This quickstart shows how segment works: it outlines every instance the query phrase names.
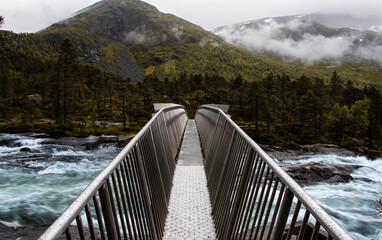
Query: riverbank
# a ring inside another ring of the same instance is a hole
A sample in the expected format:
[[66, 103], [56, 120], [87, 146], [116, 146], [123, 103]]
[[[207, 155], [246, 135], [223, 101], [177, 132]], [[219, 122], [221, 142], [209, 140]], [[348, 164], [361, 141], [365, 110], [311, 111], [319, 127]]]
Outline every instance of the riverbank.
[[382, 158], [382, 152], [375, 150], [371, 150], [364, 147], [355, 148], [349, 149], [338, 146], [333, 144], [317, 143], [318, 144], [302, 145], [297, 149], [289, 149], [273, 145], [267, 145], [259, 144], [261, 148], [265, 151], [272, 157], [279, 161], [292, 160], [296, 160], [305, 157], [315, 155], [334, 155], [350, 157], [351, 156], [355, 157], [356, 156], [364, 156], [369, 159], [373, 160], [377, 159]]
[[43, 133], [50, 137], [54, 138], [67, 137], [75, 137], [84, 138], [93, 135], [99, 136], [102, 135], [122, 135], [126, 136], [130, 135], [135, 134], [143, 127], [146, 121], [130, 122], [125, 126], [121, 123], [110, 122], [106, 121], [97, 121], [89, 123], [85, 122], [56, 123], [53, 120], [45, 119], [41, 119], [34, 122], [25, 122], [17, 120], [5, 122], [0, 122], [0, 132], [5, 133], [19, 134], [28, 133]]

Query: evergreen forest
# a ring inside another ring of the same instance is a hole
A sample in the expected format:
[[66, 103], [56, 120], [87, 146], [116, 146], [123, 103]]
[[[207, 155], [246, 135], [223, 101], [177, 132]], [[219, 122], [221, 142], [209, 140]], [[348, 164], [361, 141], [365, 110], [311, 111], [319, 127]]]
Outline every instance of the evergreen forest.
[[133, 83], [128, 79], [105, 72], [95, 65], [81, 63], [76, 55], [75, 48], [70, 40], [66, 39], [62, 44], [58, 56], [48, 60], [26, 53], [22, 49], [9, 51], [5, 47], [0, 49], [0, 132], [46, 132], [53, 136], [63, 136], [67, 135], [82, 136], [93, 134], [134, 134], [150, 119], [153, 109], [152, 104], [158, 102], [171, 102], [180, 104], [186, 107], [189, 118], [193, 118], [196, 108], [204, 103], [230, 104], [229, 114], [245, 131], [259, 143], [277, 145], [289, 148], [299, 148], [301, 144], [322, 143], [332, 143], [349, 148], [382, 150], [382, 90], [373, 86], [358, 87], [350, 80], [344, 82], [339, 74], [334, 71], [329, 79], [311, 78], [304, 75], [294, 79], [284, 73], [273, 73], [269, 71], [261, 81], [250, 81], [239, 75], [231, 79], [217, 75], [199, 74], [191, 75], [184, 73], [176, 77], [161, 79], [155, 76], [146, 76], [142, 82]]

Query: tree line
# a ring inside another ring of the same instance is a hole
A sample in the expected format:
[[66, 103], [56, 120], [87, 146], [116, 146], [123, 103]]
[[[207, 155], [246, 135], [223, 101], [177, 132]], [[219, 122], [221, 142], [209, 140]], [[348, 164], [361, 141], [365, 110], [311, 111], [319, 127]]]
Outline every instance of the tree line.
[[75, 49], [70, 40], [66, 39], [62, 43], [60, 52], [49, 60], [30, 54], [21, 48], [0, 46], [0, 117], [3, 123], [18, 119], [26, 124], [43, 119], [60, 125], [80, 124], [91, 125], [98, 121], [120, 122], [126, 130], [134, 126], [140, 126], [149, 119], [153, 111], [152, 102], [172, 102], [184, 105], [191, 119], [197, 106], [207, 103], [229, 104], [231, 117], [239, 123], [248, 134], [256, 140], [263, 143], [278, 144], [288, 147], [295, 147], [299, 144], [322, 142], [335, 143], [346, 147], [367, 146], [377, 150], [382, 144], [382, 94], [380, 89], [368, 86], [356, 87], [352, 81], [344, 82], [340, 75], [333, 71], [331, 79], [312, 78], [303, 75], [296, 79], [292, 79], [286, 74], [267, 73], [261, 81], [249, 81], [238, 75], [231, 80], [218, 75], [192, 75], [182, 74], [177, 77], [160, 79], [148, 76], [141, 82], [133, 83], [128, 79], [105, 72], [96, 66], [79, 62]]

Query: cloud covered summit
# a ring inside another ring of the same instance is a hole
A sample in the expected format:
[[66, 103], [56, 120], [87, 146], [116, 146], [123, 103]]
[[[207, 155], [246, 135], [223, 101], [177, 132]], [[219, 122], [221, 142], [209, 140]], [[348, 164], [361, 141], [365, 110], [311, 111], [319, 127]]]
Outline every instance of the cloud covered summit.
[[218, 35], [224, 38], [227, 42], [244, 47], [250, 50], [260, 52], [273, 53], [288, 59], [300, 61], [308, 64], [312, 64], [322, 60], [337, 60], [345, 58], [358, 58], [375, 61], [382, 65], [382, 33], [377, 31], [374, 25], [373, 30], [362, 31], [350, 28], [330, 28], [316, 22], [307, 20], [303, 18], [305, 16], [293, 16], [289, 17], [270, 18], [253, 21], [216, 28], [213, 32]]

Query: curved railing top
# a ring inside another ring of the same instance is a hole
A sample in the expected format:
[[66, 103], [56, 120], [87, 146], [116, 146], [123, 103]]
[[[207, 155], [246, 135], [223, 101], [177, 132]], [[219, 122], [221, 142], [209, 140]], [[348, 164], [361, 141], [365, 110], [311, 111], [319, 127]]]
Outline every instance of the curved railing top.
[[142, 137], [149, 129], [160, 114], [173, 110], [178, 109], [183, 109], [185, 114], [185, 109], [182, 105], [173, 104], [173, 105], [166, 107], [161, 108], [151, 119], [123, 149], [109, 164], [85, 189], [51, 226], [40, 236], [39, 240], [46, 239], [56, 239], [68, 228], [75, 218], [84, 208], [91, 200], [92, 198], [111, 175], [119, 165], [124, 158], [137, 144]]
[[204, 109], [212, 111], [219, 114], [219, 116], [224, 116], [226, 120], [234, 129], [255, 151], [266, 163], [273, 171], [287, 186], [293, 193], [309, 211], [321, 224], [328, 232], [332, 236], [336, 239], [346, 239], [350, 240], [353, 239], [348, 233], [333, 220], [331, 216], [326, 213], [302, 188], [302, 187], [295, 182], [266, 152], [253, 140], [249, 136], [229, 117], [220, 109], [209, 105], [203, 105], [197, 108], [199, 109]]

